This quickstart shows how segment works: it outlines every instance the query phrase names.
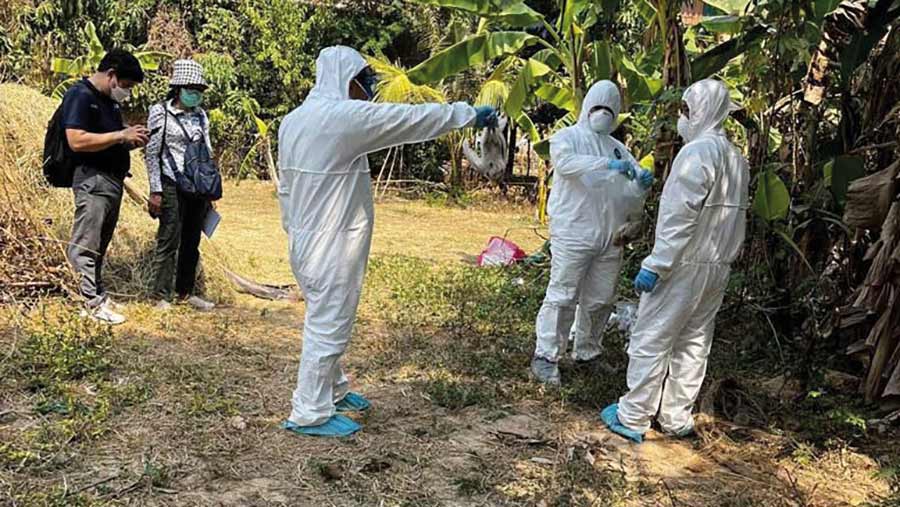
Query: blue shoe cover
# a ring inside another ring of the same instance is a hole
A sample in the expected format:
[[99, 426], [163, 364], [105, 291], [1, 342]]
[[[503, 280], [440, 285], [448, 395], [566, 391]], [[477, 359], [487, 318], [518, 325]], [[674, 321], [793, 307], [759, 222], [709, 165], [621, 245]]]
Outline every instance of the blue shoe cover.
[[642, 443], [644, 434], [627, 428], [619, 421], [617, 414], [618, 404], [612, 404], [601, 411], [600, 416], [601, 419], [611, 431], [637, 443]]
[[322, 424], [315, 426], [300, 426], [287, 420], [284, 421], [281, 426], [284, 429], [300, 435], [331, 437], [347, 437], [363, 428], [351, 419], [341, 415], [334, 415], [329, 420]]
[[361, 412], [367, 410], [371, 407], [371, 403], [363, 396], [357, 393], [349, 392], [342, 400], [335, 404], [336, 412]]

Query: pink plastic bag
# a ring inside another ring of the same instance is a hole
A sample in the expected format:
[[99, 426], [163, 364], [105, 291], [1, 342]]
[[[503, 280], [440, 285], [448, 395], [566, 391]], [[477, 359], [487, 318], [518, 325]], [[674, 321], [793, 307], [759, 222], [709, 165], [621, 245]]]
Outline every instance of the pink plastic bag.
[[487, 247], [477, 258], [478, 267], [499, 266], [508, 266], [526, 257], [526, 253], [517, 245], [510, 241], [500, 237], [495, 236], [490, 238]]

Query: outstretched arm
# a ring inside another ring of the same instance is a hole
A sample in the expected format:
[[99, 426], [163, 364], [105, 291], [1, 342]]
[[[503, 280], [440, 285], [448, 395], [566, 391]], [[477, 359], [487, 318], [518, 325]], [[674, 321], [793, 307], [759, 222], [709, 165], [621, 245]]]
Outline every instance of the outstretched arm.
[[345, 128], [349, 137], [347, 145], [356, 151], [357, 156], [396, 146], [427, 141], [437, 138], [452, 131], [470, 126], [475, 122], [476, 112], [474, 108], [464, 103], [411, 105], [403, 104], [382, 104], [353, 101], [343, 106], [350, 108]]

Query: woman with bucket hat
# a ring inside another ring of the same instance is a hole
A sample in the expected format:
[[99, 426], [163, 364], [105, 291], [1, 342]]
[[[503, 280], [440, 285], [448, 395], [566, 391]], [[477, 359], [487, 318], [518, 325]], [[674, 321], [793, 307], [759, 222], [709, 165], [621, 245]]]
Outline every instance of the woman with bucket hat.
[[200, 106], [207, 86], [201, 65], [193, 60], [186, 59], [174, 61], [169, 93], [165, 100], [151, 107], [149, 112], [148, 127], [150, 131], [150, 140], [145, 151], [145, 160], [149, 178], [150, 196], [148, 208], [151, 216], [160, 220], [153, 264], [154, 268], [153, 297], [158, 300], [157, 309], [169, 310], [174, 292], [179, 299], [202, 311], [211, 310], [215, 305], [194, 294], [199, 253], [199, 243], [204, 220], [211, 207], [210, 195], [199, 193], [190, 184], [186, 174], [193, 172], [199, 155], [204, 163], [212, 164], [209, 154], [213, 153], [209, 135], [209, 121], [205, 111]]

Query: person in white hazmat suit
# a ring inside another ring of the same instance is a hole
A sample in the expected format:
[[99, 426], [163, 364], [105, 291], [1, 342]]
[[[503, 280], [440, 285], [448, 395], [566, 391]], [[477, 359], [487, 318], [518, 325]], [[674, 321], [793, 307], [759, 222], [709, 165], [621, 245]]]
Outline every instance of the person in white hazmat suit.
[[390, 147], [434, 139], [453, 130], [471, 126], [482, 127], [496, 122], [496, 111], [489, 107], [475, 108], [463, 103], [414, 105], [372, 103], [374, 76], [365, 59], [355, 50], [345, 47], [330, 47], [321, 51], [316, 64], [316, 84], [303, 104], [285, 117], [279, 129], [279, 196], [283, 226], [288, 235], [291, 266], [306, 301], [303, 344], [296, 389], [292, 399], [292, 412], [282, 427], [300, 434], [322, 436], [345, 436], [361, 429], [355, 421], [335, 412], [366, 410], [370, 403], [359, 394], [351, 393], [339, 360], [349, 343], [362, 287], [372, 238], [374, 210], [367, 154]]
[[548, 385], [561, 384], [558, 363], [565, 351], [578, 306], [578, 317], [574, 334], [573, 355], [576, 361], [592, 361], [601, 354], [601, 338], [613, 306], [622, 257], [622, 248], [613, 244], [614, 234], [634, 213], [641, 213], [645, 195], [653, 182], [652, 174], [640, 168], [625, 146], [610, 135], [615, 130], [621, 107], [620, 91], [612, 81], [600, 81], [592, 86], [585, 97], [577, 124], [559, 131], [550, 140], [551, 163], [554, 169], [554, 180], [549, 199], [551, 266], [550, 279], [544, 300], [536, 321], [536, 347], [530, 370], [536, 379]]
[[602, 411], [601, 418], [612, 430], [639, 443], [655, 415], [664, 433], [683, 437], [693, 432], [692, 409], [704, 378], [714, 331], [714, 320], [723, 300], [732, 263], [739, 254], [745, 234], [750, 174], [747, 161], [726, 136], [723, 125], [730, 112], [736, 110], [724, 83], [707, 78], [694, 84], [684, 91], [682, 113], [677, 130], [687, 144], [678, 153], [661, 195], [654, 247], [635, 280], [635, 287], [642, 295], [628, 350], [629, 358], [627, 377], [628, 393]]

